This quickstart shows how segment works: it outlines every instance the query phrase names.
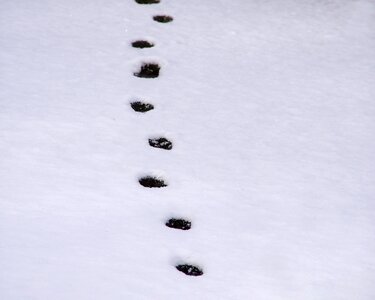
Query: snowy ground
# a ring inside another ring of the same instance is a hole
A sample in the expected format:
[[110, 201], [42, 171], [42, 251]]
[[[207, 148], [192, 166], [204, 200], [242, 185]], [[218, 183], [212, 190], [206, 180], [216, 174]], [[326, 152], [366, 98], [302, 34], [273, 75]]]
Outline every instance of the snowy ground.
[[[140, 5], [131, 0], [63, 0], [0, 0], [0, 298], [6, 300], [98, 300], [203, 299], [244, 300], [375, 300], [375, 84], [375, 2], [371, 0], [242, 0], [190, 1], [164, 0], [154, 5]], [[161, 74], [156, 80], [133, 77], [141, 62], [155, 61], [161, 65]], [[164, 176], [169, 186], [159, 189], [147, 189], [139, 185], [138, 177], [147, 174]], [[192, 220], [192, 229], [188, 231], [170, 229], [163, 224], [168, 218], [178, 216]], [[171, 151], [151, 148], [147, 138], [159, 135], [169, 137], [175, 145]], [[181, 261], [203, 267], [204, 275], [199, 277], [186, 276], [174, 268]], [[139, 98], [151, 102], [156, 108], [146, 114], [135, 113], [128, 102]], [[155, 42], [155, 47], [141, 50], [130, 47], [130, 42], [141, 38]], [[159, 13], [171, 14], [175, 20], [167, 24], [156, 23], [151, 17]]]

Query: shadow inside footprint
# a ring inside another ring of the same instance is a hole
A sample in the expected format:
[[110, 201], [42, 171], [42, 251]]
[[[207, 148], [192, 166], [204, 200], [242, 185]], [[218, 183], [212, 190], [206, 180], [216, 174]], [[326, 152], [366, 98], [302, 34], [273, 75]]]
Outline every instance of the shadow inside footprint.
[[183, 219], [177, 219], [173, 218], [171, 219], [170, 219], [164, 224], [168, 227], [176, 229], [185, 230], [190, 230], [191, 228], [191, 222]]
[[155, 78], [159, 76], [160, 67], [158, 64], [150, 63], [146, 63], [142, 65], [140, 71], [136, 73], [134, 73], [134, 76], [142, 78]]
[[141, 102], [139, 101], [135, 101], [130, 104], [133, 110], [137, 112], [141, 112], [144, 113], [154, 109], [154, 106], [152, 104], [148, 103]]
[[183, 265], [178, 265], [177, 264], [176, 269], [185, 274], [189, 276], [199, 276], [203, 275], [203, 272], [199, 267], [191, 265], [185, 264], [181, 264]]
[[163, 179], [151, 176], [147, 176], [139, 179], [139, 183], [144, 187], [151, 188], [157, 188], [166, 187], [167, 185]]
[[153, 17], [153, 20], [160, 23], [168, 23], [173, 21], [173, 17], [166, 15], [157, 15]]
[[166, 150], [171, 150], [173, 146], [172, 143], [172, 142], [165, 138], [161, 137], [162, 138], [149, 139], [149, 144], [151, 147], [158, 148]]
[[140, 40], [132, 42], [132, 47], [137, 48], [143, 49], [144, 48], [149, 48], [154, 47], [154, 44], [144, 40]]

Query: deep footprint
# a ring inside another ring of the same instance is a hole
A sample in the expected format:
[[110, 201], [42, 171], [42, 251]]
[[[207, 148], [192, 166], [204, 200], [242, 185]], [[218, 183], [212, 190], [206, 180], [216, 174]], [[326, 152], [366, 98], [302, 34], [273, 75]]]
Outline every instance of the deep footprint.
[[173, 21], [173, 17], [165, 15], [157, 15], [153, 17], [153, 20], [158, 22], [161, 23], [168, 23]]
[[150, 63], [146, 63], [142, 65], [140, 70], [138, 73], [134, 73], [134, 76], [142, 78], [155, 78], [159, 76], [160, 67], [158, 64]]
[[183, 265], [177, 265], [176, 268], [178, 270], [186, 275], [191, 276], [199, 276], [203, 275], [203, 272], [199, 267], [191, 265], [185, 264], [181, 264]]
[[166, 187], [167, 185], [163, 179], [155, 177], [150, 176], [146, 176], [139, 179], [139, 183], [144, 187], [151, 188], [157, 188]]
[[162, 138], [149, 139], [149, 145], [152, 147], [158, 148], [166, 150], [171, 150], [173, 146], [172, 143], [172, 142], [165, 138], [161, 137]]
[[154, 47], [154, 44], [144, 40], [140, 40], [132, 42], [132, 47], [137, 48], [143, 49], [144, 48], [150, 48]]
[[191, 222], [183, 219], [179, 219], [171, 218], [173, 219], [169, 219], [168, 222], [165, 223], [166, 226], [171, 228], [183, 230], [190, 230], [191, 228]]
[[160, 3], [160, 0], [134, 0], [139, 4], [156, 4]]
[[141, 112], [144, 113], [154, 109], [154, 106], [152, 104], [148, 103], [141, 102], [139, 101], [135, 101], [130, 104], [133, 110], [137, 112]]

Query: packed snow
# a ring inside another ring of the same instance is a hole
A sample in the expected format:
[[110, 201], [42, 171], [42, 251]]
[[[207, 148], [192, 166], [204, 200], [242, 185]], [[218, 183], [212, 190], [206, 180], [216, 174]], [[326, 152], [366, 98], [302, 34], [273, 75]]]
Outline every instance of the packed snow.
[[[156, 4], [139, 4], [132, 0], [63, 0], [0, 0], [0, 300], [157, 300], [161, 299], [268, 300], [371, 300], [375, 299], [375, 20], [375, 2], [371, 0], [246, 0], [189, 1], [163, 0]], [[155, 78], [134, 77], [145, 64], [157, 64], [160, 68]], [[162, 179], [166, 186], [158, 188], [143, 187], [138, 180], [147, 176]], [[170, 150], [150, 146], [149, 139], [164, 138], [174, 145]], [[172, 219], [190, 221], [188, 230], [175, 229], [164, 224]], [[134, 111], [131, 102], [145, 102], [154, 107], [146, 112]], [[160, 23], [153, 19], [157, 14], [173, 17], [172, 22]], [[149, 42], [154, 47], [136, 48], [131, 44], [140, 40]], [[187, 272], [204, 273], [190, 277], [175, 267]]]

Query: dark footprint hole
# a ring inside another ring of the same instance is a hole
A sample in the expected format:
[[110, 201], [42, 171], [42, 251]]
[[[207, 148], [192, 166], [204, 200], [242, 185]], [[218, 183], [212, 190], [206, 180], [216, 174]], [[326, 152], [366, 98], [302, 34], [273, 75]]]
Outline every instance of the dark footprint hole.
[[137, 112], [141, 112], [144, 113], [154, 109], [154, 106], [152, 104], [148, 103], [141, 102], [139, 101], [135, 101], [137, 102], [133, 102], [130, 104], [133, 110]]
[[145, 48], [149, 48], [154, 47], [154, 44], [144, 40], [140, 40], [132, 42], [132, 47], [137, 48], [141, 48], [141, 49]]
[[157, 188], [166, 187], [167, 185], [164, 180], [159, 178], [150, 176], [146, 176], [139, 179], [139, 183], [143, 186], [149, 188]]
[[163, 15], [157, 15], [153, 17], [153, 20], [158, 22], [161, 23], [168, 23], [173, 21], [173, 18], [171, 16]]
[[149, 145], [153, 147], [167, 150], [171, 150], [172, 148], [172, 142], [165, 138], [161, 137], [162, 138], [149, 139]]
[[155, 78], [159, 76], [160, 67], [158, 64], [150, 63], [146, 63], [142, 65], [140, 70], [138, 73], [134, 73], [134, 76], [142, 78]]
[[134, 0], [139, 4], [156, 4], [160, 3], [160, 0]]
[[181, 264], [183, 265], [178, 265], [177, 264], [176, 269], [185, 274], [189, 276], [199, 276], [203, 275], [203, 272], [199, 267], [191, 265], [185, 264]]
[[183, 230], [187, 230], [191, 229], [191, 222], [183, 219], [179, 219], [171, 218], [173, 219], [169, 219], [165, 224], [166, 226], [171, 228]]

